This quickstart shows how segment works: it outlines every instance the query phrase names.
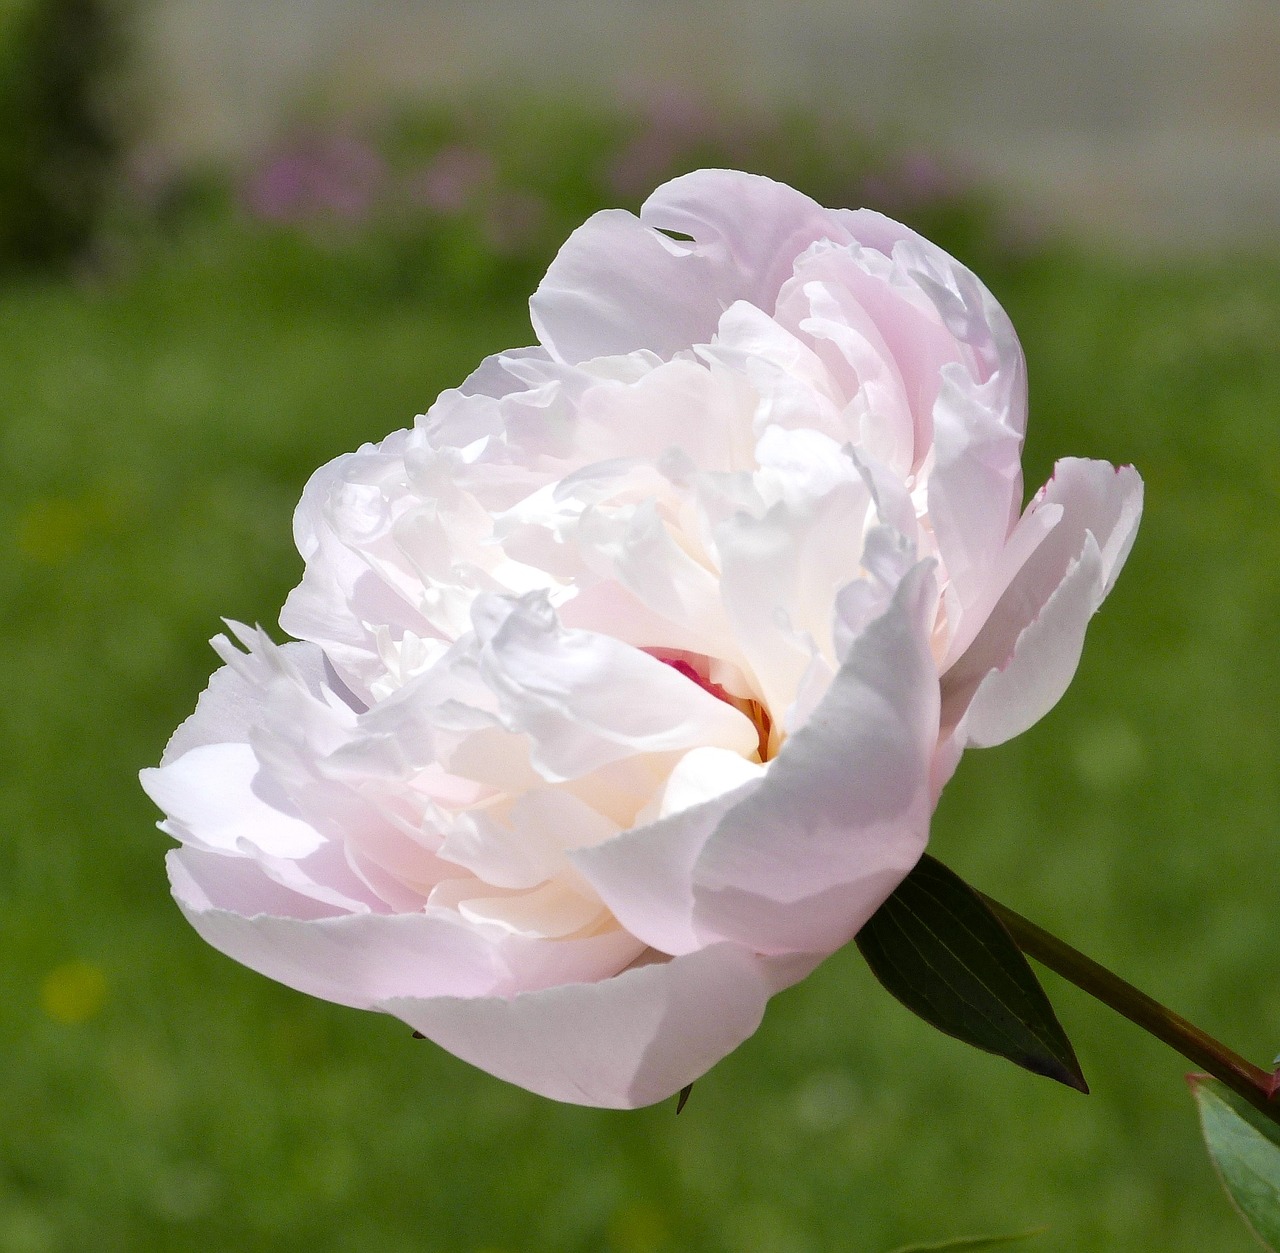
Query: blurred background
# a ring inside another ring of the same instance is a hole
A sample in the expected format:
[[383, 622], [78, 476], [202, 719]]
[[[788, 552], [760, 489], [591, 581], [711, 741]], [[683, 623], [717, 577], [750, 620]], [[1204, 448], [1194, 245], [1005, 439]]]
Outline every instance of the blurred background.
[[662, 179], [702, 164], [733, 165], [781, 177], [829, 204], [867, 204], [909, 221], [978, 270], [1013, 315], [1031, 366], [1030, 487], [1068, 453], [1136, 463], [1148, 482], [1148, 509], [1132, 560], [1090, 634], [1077, 682], [1051, 717], [1007, 747], [969, 755], [942, 800], [932, 848], [971, 881], [1084, 948], [1264, 1065], [1280, 1048], [1280, 887], [1274, 875], [1280, 754], [1280, 9], [1270, 0], [1055, 4], [1047, 0], [811, 0], [800, 5], [539, 0], [0, 0], [0, 799], [0, 1253], [124, 1250], [814, 1253], [1045, 1227], [1028, 1250], [1241, 1253], [1253, 1246], [1214, 1184], [1176, 1057], [1054, 978], [1044, 977], [1095, 1090], [1087, 1099], [938, 1036], [883, 995], [851, 950], [775, 1000], [759, 1033], [702, 1081], [677, 1122], [673, 1104], [627, 1115], [554, 1106], [471, 1070], [389, 1020], [307, 999], [251, 974], [203, 946], [168, 899], [154, 811], [135, 783], [205, 685], [220, 615], [271, 625], [300, 570], [288, 523], [305, 478], [322, 461], [404, 425], [487, 354], [531, 339], [525, 300], [561, 239], [594, 208], [636, 205]]

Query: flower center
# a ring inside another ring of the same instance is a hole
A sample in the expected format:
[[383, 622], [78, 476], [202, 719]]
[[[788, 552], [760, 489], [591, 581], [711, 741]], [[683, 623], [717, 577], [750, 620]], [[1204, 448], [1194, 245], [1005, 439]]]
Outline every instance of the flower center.
[[771, 742], [773, 737], [773, 720], [769, 711], [762, 702], [754, 698], [735, 695], [719, 683], [710, 678], [711, 662], [709, 658], [687, 653], [673, 654], [661, 649], [645, 649], [653, 656], [695, 683], [705, 691], [735, 708], [749, 718], [757, 730], [758, 740], [757, 759], [763, 764], [776, 752], [778, 745]]

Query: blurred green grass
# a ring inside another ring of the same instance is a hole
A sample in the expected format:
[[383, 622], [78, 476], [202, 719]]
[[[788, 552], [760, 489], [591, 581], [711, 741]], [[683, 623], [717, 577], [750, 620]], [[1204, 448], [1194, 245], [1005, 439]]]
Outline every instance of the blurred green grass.
[[[1088, 1100], [937, 1035], [889, 1001], [849, 950], [773, 1002], [760, 1033], [699, 1083], [678, 1122], [672, 1104], [627, 1115], [553, 1105], [469, 1069], [391, 1020], [310, 1000], [254, 975], [202, 945], [168, 899], [154, 811], [135, 783], [199, 693], [216, 660], [205, 644], [223, 614], [270, 625], [301, 567], [290, 541], [290, 512], [309, 471], [330, 457], [405, 424], [489, 351], [530, 340], [525, 309], [512, 294], [473, 300], [462, 277], [436, 288], [370, 279], [343, 251], [285, 233], [206, 230], [146, 252], [116, 280], [33, 283], [0, 293], [0, 531], [0, 744], [0, 1050], [0, 1253], [100, 1250], [520, 1251], [877, 1252], [909, 1240], [1049, 1226], [1035, 1250], [1187, 1253], [1252, 1247], [1211, 1177], [1177, 1058], [1050, 976], [1045, 977], [1095, 1090]], [[973, 882], [1070, 939], [1262, 1062], [1280, 1047], [1280, 951], [1274, 859], [1280, 743], [1280, 262], [1183, 262], [1155, 266], [1048, 251], [983, 268], [1024, 337], [1034, 393], [1027, 484], [1038, 486], [1059, 454], [1136, 462], [1148, 482], [1147, 514], [1131, 562], [1090, 634], [1077, 681], [1054, 714], [1013, 744], [966, 758], [935, 819], [933, 850]]]

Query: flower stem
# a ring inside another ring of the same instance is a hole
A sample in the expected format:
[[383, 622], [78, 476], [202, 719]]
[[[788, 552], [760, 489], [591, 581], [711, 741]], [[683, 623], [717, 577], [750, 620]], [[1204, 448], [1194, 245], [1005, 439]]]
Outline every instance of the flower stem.
[[1134, 1023], [1219, 1080], [1280, 1125], [1280, 1101], [1273, 1100], [1280, 1085], [1280, 1074], [1262, 1070], [1166, 1007], [1071, 946], [999, 902], [983, 895], [983, 899], [1007, 928], [1020, 948], [1027, 954]]

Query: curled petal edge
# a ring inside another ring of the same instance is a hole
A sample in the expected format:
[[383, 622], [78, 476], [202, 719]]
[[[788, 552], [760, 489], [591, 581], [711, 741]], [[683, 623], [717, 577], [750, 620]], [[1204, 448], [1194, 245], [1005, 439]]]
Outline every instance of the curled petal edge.
[[764, 959], [735, 944], [717, 944], [684, 956], [636, 965], [606, 980], [565, 985], [503, 997], [392, 998], [376, 1007], [396, 1016], [451, 1053], [497, 1077], [551, 1099], [582, 1105], [618, 1109], [642, 1107], [670, 1097], [701, 1076], [758, 1029], [769, 996], [809, 974], [821, 958], [810, 956]]

